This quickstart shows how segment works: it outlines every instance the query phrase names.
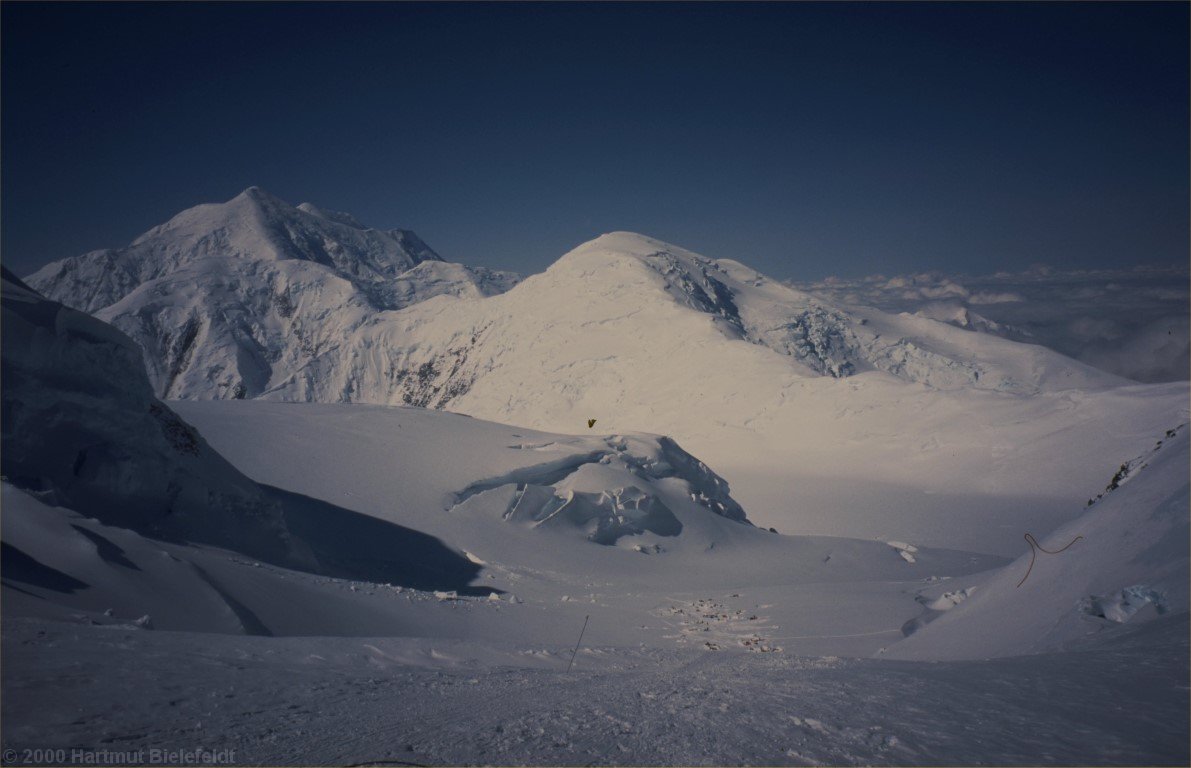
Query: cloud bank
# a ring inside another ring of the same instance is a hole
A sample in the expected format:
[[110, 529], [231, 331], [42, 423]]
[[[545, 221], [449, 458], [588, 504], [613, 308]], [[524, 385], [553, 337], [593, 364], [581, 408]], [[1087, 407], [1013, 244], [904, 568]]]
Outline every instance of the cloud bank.
[[1019, 273], [1000, 272], [993, 275], [974, 277], [933, 272], [889, 277], [877, 275], [851, 280], [831, 277], [817, 282], [789, 282], [791, 286], [841, 302], [873, 306], [888, 311], [916, 314], [979, 332], [992, 333], [1013, 340], [1044, 345], [1088, 364], [1140, 382], [1186, 381], [1191, 367], [1189, 271], [1184, 268], [1138, 268], [1130, 270], [1058, 271], [1039, 265]]

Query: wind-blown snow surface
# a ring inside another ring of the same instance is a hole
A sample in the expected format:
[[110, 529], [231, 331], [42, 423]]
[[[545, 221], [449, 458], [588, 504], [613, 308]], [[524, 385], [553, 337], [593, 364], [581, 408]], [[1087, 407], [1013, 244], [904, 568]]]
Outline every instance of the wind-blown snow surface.
[[[1144, 625], [1111, 645], [1067, 653], [979, 662], [923, 663], [799, 657], [786, 654], [702, 654], [671, 650], [612, 648], [594, 633], [567, 674], [569, 651], [542, 643], [533, 650], [443, 640], [231, 637], [5, 621], [5, 743], [19, 750], [31, 742], [49, 747], [120, 750], [185, 749], [232, 750], [236, 763], [339, 765], [361, 764], [722, 765], [1186, 765], [1187, 749], [1186, 640], [1186, 616], [1173, 623]], [[52, 719], [37, 716], [61, 707], [65, 698], [71, 709]]]

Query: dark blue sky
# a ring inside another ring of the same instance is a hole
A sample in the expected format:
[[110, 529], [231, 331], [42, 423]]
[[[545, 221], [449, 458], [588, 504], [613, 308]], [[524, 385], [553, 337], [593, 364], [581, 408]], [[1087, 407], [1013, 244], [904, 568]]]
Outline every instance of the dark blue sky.
[[616, 228], [641, 231], [712, 256], [738, 258], [778, 277], [807, 279], [936, 269], [982, 273], [1043, 262], [1062, 268], [1188, 261], [1188, 4], [553, 4], [44, 4], [2, 3], [2, 251], [4, 263], [22, 275], [49, 260], [126, 242], [185, 207], [229, 198], [254, 183], [287, 200], [349, 211], [372, 226], [412, 228], [448, 259], [534, 273], [585, 239]]

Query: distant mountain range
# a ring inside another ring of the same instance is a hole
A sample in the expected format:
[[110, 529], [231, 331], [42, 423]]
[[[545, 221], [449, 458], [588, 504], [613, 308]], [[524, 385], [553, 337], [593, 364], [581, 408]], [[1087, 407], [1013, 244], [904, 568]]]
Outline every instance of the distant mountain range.
[[787, 283], [792, 286], [838, 303], [876, 307], [888, 312], [907, 312], [1018, 341], [1044, 345], [1097, 368], [1141, 382], [1187, 381], [1191, 367], [1191, 283], [1187, 267], [1139, 267], [1131, 269], [1059, 270], [1039, 265], [1022, 272], [975, 276], [933, 272], [889, 277], [880, 274], [858, 279], [831, 278], [813, 283]]
[[[729, 364], [736, 381], [788, 375], [842, 378], [869, 370], [937, 388], [973, 388], [1022, 393], [1119, 385], [1124, 381], [1038, 346], [1019, 344], [923, 318], [837, 304], [791, 289], [737, 262], [710, 259], [633, 232], [608, 234], [572, 250], [542, 274], [520, 283], [517, 275], [444, 262], [411, 231], [367, 229], [348, 214], [323, 211], [309, 204], [293, 207], [254, 186], [224, 204], [197, 206], [154, 228], [123, 249], [98, 251], [52, 263], [27, 278], [29, 285], [51, 298], [110, 322], [141, 344], [154, 390], [161, 397], [191, 399], [266, 398], [307, 401], [415, 404], [431, 408], [531, 398], [540, 407], [560, 394], [571, 402], [613, 388], [624, 398], [642, 369], [681, 371], [695, 355], [709, 368]], [[637, 387], [632, 398], [673, 397], [672, 387]]]

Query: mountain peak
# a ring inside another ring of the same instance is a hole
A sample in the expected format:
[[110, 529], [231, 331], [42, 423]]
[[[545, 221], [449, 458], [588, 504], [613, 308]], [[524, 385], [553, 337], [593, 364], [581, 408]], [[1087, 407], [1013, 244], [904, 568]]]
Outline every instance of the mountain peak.
[[383, 231], [362, 226], [352, 215], [330, 211], [308, 204], [296, 207], [254, 184], [226, 202], [194, 205], [144, 233], [125, 248], [90, 253], [50, 264], [27, 278], [31, 286], [53, 299], [91, 313], [116, 303], [143, 283], [186, 270], [200, 268], [225, 273], [262, 268], [263, 263], [299, 261], [316, 264], [352, 284], [379, 307], [389, 308], [386, 285], [421, 262], [442, 260], [425, 242], [407, 230]]
[[249, 200], [260, 203], [277, 204], [290, 208], [289, 204], [279, 198], [261, 187], [254, 185], [248, 187], [229, 201], [229, 203], [244, 200]]
[[630, 282], [636, 284], [628, 275], [641, 270], [658, 275], [666, 284], [668, 292], [686, 294], [693, 290], [692, 284], [705, 282], [709, 273], [721, 271], [715, 261], [678, 246], [644, 234], [628, 231], [612, 231], [581, 244], [559, 258], [548, 271], [559, 274], [575, 271], [585, 275], [594, 270], [612, 270], [623, 273]]
[[643, 256], [663, 251], [683, 250], [678, 247], [644, 234], [628, 231], [612, 231], [601, 235], [576, 247], [572, 252], [595, 251], [607, 251], [632, 255]]

